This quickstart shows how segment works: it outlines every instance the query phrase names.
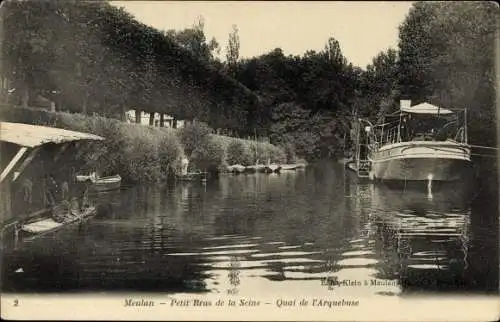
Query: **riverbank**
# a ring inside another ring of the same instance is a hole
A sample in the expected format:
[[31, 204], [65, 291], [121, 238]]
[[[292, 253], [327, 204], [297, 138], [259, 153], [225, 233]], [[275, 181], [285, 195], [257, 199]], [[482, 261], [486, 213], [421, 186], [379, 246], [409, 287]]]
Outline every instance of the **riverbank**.
[[200, 136], [196, 123], [189, 125], [191, 128], [177, 130], [169, 128], [152, 127], [135, 124], [125, 123], [115, 119], [62, 112], [54, 112], [33, 108], [25, 108], [8, 105], [0, 105], [0, 119], [5, 121], [41, 125], [91, 133], [107, 138], [104, 142], [96, 144], [84, 156], [83, 165], [83, 171], [92, 171], [97, 168], [103, 175], [120, 174], [125, 182], [131, 183], [142, 182], [155, 182], [162, 181], [179, 174], [182, 158], [187, 157], [191, 162], [190, 168], [220, 172], [225, 170], [228, 165], [239, 163], [252, 164], [263, 162], [283, 163], [295, 160], [287, 160], [287, 154], [284, 149], [265, 142], [252, 141], [206, 133]]

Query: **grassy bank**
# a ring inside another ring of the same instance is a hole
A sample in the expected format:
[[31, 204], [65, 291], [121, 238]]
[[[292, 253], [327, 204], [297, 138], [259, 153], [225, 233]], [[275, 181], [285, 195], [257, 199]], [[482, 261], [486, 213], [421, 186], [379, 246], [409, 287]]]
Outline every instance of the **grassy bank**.
[[285, 150], [268, 143], [245, 140], [211, 134], [211, 130], [202, 123], [191, 124], [180, 130], [176, 130], [165, 128], [155, 128], [141, 125], [124, 123], [114, 119], [61, 112], [51, 112], [38, 109], [14, 107], [3, 104], [0, 108], [0, 119], [6, 121], [49, 126], [95, 134], [104, 137], [105, 141], [93, 145], [84, 155], [84, 170], [99, 169], [103, 175], [119, 173], [127, 182], [154, 182], [160, 180], [165, 180], [179, 172], [181, 159], [186, 155], [191, 161], [191, 168], [204, 170], [221, 171], [228, 165], [235, 164], [250, 164], [272, 162], [287, 162]]

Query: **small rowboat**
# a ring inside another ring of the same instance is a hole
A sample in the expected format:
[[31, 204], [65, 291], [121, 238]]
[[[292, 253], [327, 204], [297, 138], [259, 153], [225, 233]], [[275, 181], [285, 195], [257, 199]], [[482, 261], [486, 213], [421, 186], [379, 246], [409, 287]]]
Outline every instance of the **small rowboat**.
[[95, 172], [89, 175], [77, 175], [76, 178], [78, 182], [88, 182], [88, 181], [92, 182], [92, 189], [98, 192], [115, 190], [120, 188], [122, 179], [120, 175], [109, 176], [105, 177], [97, 177]]
[[245, 166], [238, 164], [234, 165], [232, 165], [227, 167], [228, 172], [234, 173], [236, 174], [243, 173], [245, 170]]
[[258, 172], [261, 173], [265, 172], [266, 166], [262, 164], [255, 164], [257, 165], [253, 165], [247, 166], [246, 165], [244, 173], [254, 173]]
[[208, 172], [190, 172], [183, 175], [179, 175], [175, 178], [180, 181], [200, 181], [204, 182], [207, 181]]
[[281, 165], [281, 170], [285, 171], [292, 170], [302, 169], [306, 167], [306, 165], [304, 164], [298, 163], [300, 164], [287, 164]]
[[43, 219], [30, 223], [25, 224], [21, 227], [21, 231], [23, 236], [23, 240], [32, 240], [40, 236], [57, 231], [62, 228], [82, 221], [96, 214], [96, 207], [90, 207], [83, 210], [80, 214], [72, 216], [72, 218], [62, 222], [58, 222], [51, 218], [47, 218]]
[[103, 177], [95, 179], [95, 180], [92, 186], [93, 189], [99, 192], [119, 189], [121, 186], [121, 182], [122, 178], [118, 175], [114, 175], [114, 176]]

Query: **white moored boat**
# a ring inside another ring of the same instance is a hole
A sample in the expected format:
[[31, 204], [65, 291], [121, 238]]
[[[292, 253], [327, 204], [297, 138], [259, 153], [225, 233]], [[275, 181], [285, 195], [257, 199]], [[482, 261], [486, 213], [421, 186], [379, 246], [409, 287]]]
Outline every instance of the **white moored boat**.
[[382, 180], [437, 181], [453, 181], [465, 179], [469, 175], [471, 167], [471, 151], [467, 136], [467, 110], [455, 110], [443, 108], [427, 103], [411, 106], [410, 101], [402, 101], [400, 111], [386, 116], [381, 124], [366, 127], [368, 142], [368, 159], [370, 163], [370, 178]]

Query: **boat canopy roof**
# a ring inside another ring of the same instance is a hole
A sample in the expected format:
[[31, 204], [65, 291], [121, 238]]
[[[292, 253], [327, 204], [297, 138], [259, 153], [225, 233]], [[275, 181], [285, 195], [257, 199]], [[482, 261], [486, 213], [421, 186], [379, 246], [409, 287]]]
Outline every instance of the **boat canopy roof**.
[[105, 139], [96, 135], [57, 128], [19, 123], [0, 122], [0, 141], [12, 143], [25, 147], [32, 148], [48, 143], [54, 143], [58, 144], [67, 142], [83, 140], [87, 140], [100, 141]]
[[433, 105], [429, 103], [422, 103], [417, 105], [407, 107], [403, 107], [402, 106], [401, 111], [409, 113], [422, 114], [439, 115], [437, 114], [444, 115], [451, 114], [454, 112], [453, 111]]

